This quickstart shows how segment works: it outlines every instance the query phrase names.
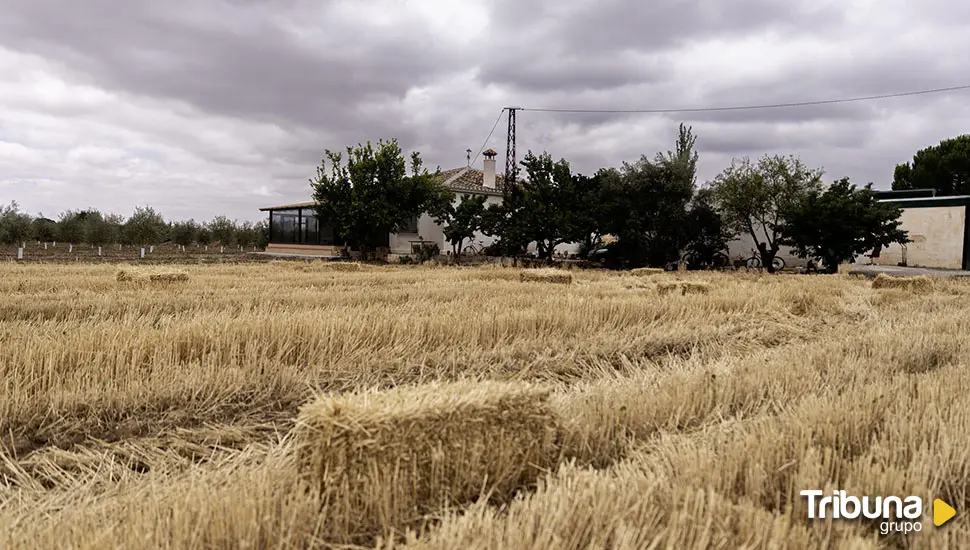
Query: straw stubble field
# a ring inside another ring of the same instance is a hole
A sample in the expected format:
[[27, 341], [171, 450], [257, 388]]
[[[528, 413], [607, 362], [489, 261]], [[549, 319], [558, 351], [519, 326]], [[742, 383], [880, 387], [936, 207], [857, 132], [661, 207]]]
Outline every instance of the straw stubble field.
[[970, 283], [941, 280], [899, 287], [842, 276], [571, 272], [568, 279], [499, 268], [406, 268], [273, 262], [253, 265], [165, 266], [169, 276], [135, 271], [119, 277], [117, 265], [0, 265], [0, 548], [323, 548], [327, 547], [464, 548], [815, 548], [953, 547], [970, 545], [970, 521], [961, 514], [940, 530], [925, 518], [922, 533], [882, 536], [874, 521], [809, 521], [800, 489], [844, 489], [851, 494], [941, 497], [961, 511], [970, 506], [970, 377], [965, 376], [970, 347]]

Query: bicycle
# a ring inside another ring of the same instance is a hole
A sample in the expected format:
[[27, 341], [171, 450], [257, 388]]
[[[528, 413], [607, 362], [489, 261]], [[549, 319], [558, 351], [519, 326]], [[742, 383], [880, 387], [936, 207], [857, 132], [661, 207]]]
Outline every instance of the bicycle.
[[[751, 249], [752, 256], [747, 258], [741, 258], [747, 268], [763, 268], [760, 256], [754, 249]], [[772, 261], [772, 265], [775, 271], [780, 271], [784, 269], [786, 265], [785, 261], [781, 257], [775, 256]]]
[[687, 252], [681, 257], [681, 262], [685, 264], [688, 269], [722, 269], [731, 265], [730, 257], [725, 252], [717, 252], [712, 255], [710, 259], [703, 259], [695, 253]]
[[485, 248], [483, 243], [480, 241], [477, 243], [470, 243], [463, 248], [461, 253], [463, 254], [476, 256], [481, 255]]

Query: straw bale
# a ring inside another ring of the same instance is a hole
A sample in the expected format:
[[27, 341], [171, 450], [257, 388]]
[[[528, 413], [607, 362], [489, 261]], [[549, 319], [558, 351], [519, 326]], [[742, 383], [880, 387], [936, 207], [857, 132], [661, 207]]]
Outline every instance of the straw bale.
[[928, 276], [902, 277], [895, 277], [881, 273], [876, 276], [872, 283], [872, 288], [877, 289], [899, 289], [908, 290], [914, 292], [924, 292], [932, 289], [932, 281]]
[[683, 295], [690, 294], [702, 294], [707, 293], [712, 289], [711, 283], [694, 281], [674, 281], [672, 282], [662, 282], [657, 284], [657, 291], [661, 294], [679, 293]]
[[535, 269], [521, 272], [520, 277], [520, 282], [538, 282], [562, 284], [570, 284], [572, 281], [572, 274], [559, 269]]
[[369, 543], [376, 536], [391, 537], [419, 521], [421, 517], [447, 507], [469, 504], [487, 492], [497, 502], [507, 501], [517, 489], [533, 484], [541, 473], [554, 467], [558, 460], [558, 418], [548, 403], [549, 390], [538, 386], [493, 382], [461, 382], [394, 389], [376, 393], [360, 393], [321, 397], [302, 407], [295, 431], [298, 466], [301, 474], [320, 495], [326, 509], [327, 537], [334, 542]]
[[309, 272], [318, 272], [322, 271], [331, 272], [358, 272], [367, 270], [369, 266], [357, 262], [343, 261], [337, 261], [317, 260], [316, 259], [307, 261], [287, 260], [275, 260], [269, 263], [276, 266], [282, 267], [296, 271]]
[[666, 272], [660, 268], [635, 268], [630, 271], [631, 274], [637, 276], [650, 276]]
[[162, 283], [187, 282], [189, 278], [188, 274], [183, 272], [164, 272], [160, 273], [156, 273], [149, 275], [149, 280], [153, 283]]
[[364, 271], [365, 267], [360, 262], [332, 261], [320, 261], [310, 264], [306, 264], [305, 267], [312, 269], [327, 271], [344, 272], [357, 272]]

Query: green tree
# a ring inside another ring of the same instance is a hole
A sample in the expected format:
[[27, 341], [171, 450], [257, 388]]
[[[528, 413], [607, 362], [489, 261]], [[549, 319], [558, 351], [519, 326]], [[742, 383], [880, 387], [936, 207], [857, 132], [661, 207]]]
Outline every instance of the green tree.
[[147, 206], [145, 207], [136, 207], [133, 214], [124, 225], [124, 231], [127, 241], [131, 244], [144, 246], [161, 244], [167, 237], [168, 226], [163, 217], [152, 208]]
[[223, 215], [219, 215], [206, 224], [214, 240], [224, 246], [231, 246], [236, 243], [237, 226], [236, 222]]
[[99, 211], [95, 209], [90, 210], [79, 213], [84, 228], [83, 237], [83, 241], [94, 246], [99, 246], [118, 242], [124, 222], [124, 218], [118, 215], [110, 214], [103, 214]]
[[781, 227], [782, 243], [791, 246], [798, 256], [804, 258], [819, 258], [828, 273], [837, 273], [839, 264], [853, 259], [864, 252], [893, 243], [908, 243], [908, 233], [901, 229], [899, 219], [901, 211], [897, 205], [879, 202], [872, 190], [872, 183], [859, 190], [846, 177], [837, 181], [823, 191], [813, 190], [786, 206], [783, 212], [784, 222]]
[[585, 258], [588, 253], [599, 248], [602, 244], [602, 240], [609, 222], [607, 217], [611, 203], [613, 199], [608, 192], [608, 182], [619, 175], [617, 171], [606, 169], [599, 169], [592, 177], [578, 176], [579, 181], [576, 189], [578, 206], [574, 212], [573, 224], [575, 229], [575, 241], [580, 243], [581, 256]]
[[892, 189], [899, 190], [930, 188], [936, 189], [939, 196], [970, 194], [970, 133], [941, 141], [938, 145], [928, 147], [917, 152], [911, 162], [900, 164], [895, 167]]
[[731, 165], [715, 178], [711, 185], [714, 200], [732, 230], [750, 235], [754, 241], [762, 263], [770, 273], [774, 271], [772, 263], [780, 248], [780, 230], [783, 223], [783, 212], [790, 206], [812, 191], [820, 189], [822, 171], [809, 169], [798, 158], [791, 156], [766, 156], [754, 164], [747, 158], [733, 160]]
[[196, 239], [198, 244], [203, 246], [207, 246], [213, 242], [213, 238], [210, 230], [207, 227], [203, 226], [199, 228]]
[[253, 225], [252, 227], [256, 237], [254, 245], [259, 248], [265, 248], [269, 242], [269, 226], [267, 220], [260, 220]]
[[407, 164], [396, 139], [389, 141], [380, 140], [375, 148], [371, 143], [346, 148], [346, 165], [342, 154], [327, 150], [315, 177], [310, 180], [315, 209], [319, 220], [331, 223], [340, 237], [355, 246], [366, 260], [372, 243], [386, 234], [402, 230], [411, 219], [424, 213], [440, 213], [455, 196], [438, 183], [438, 172], [432, 173], [422, 167], [420, 155], [416, 152], [411, 155], [411, 174], [407, 170]]
[[[735, 235], [727, 226], [721, 214], [714, 205], [712, 193], [709, 187], [698, 191], [695, 195], [687, 212], [686, 232], [686, 250], [695, 262], [707, 266], [716, 265], [715, 258], [727, 248], [727, 244]], [[687, 266], [691, 268], [700, 266]]]
[[688, 226], [688, 208], [695, 191], [698, 154], [693, 150], [696, 140], [691, 128], [681, 124], [674, 150], [656, 154], [652, 160], [643, 154], [638, 161], [632, 163], [624, 162], [620, 170], [611, 169], [603, 170], [599, 174], [603, 181], [603, 229], [619, 239], [611, 247], [614, 252], [614, 259], [621, 258], [628, 267], [648, 265], [658, 267], [679, 259], [682, 250], [687, 244], [691, 235]]
[[486, 209], [485, 204], [487, 199], [487, 195], [464, 195], [457, 205], [453, 202], [449, 203], [433, 216], [436, 222], [445, 226], [443, 232], [446, 239], [451, 245], [456, 262], [460, 262], [460, 257], [463, 250], [465, 240], [474, 238], [475, 233], [483, 228], [483, 218]]
[[657, 154], [654, 161], [656, 165], [667, 168], [671, 173], [670, 178], [682, 189], [694, 189], [696, 185], [696, 168], [699, 155], [694, 149], [696, 142], [696, 136], [692, 133], [692, 128], [681, 123], [678, 129], [678, 136], [675, 146], [675, 150]]
[[268, 223], [264, 220], [256, 223], [250, 222], [244, 222], [237, 228], [236, 235], [236, 240], [238, 244], [244, 247], [264, 247], [268, 237]]
[[679, 259], [681, 251], [689, 241], [688, 208], [696, 187], [696, 167], [698, 155], [694, 150], [696, 139], [691, 128], [681, 124], [674, 150], [656, 154], [652, 160], [644, 154], [634, 163], [624, 162], [620, 169], [602, 169], [597, 174], [601, 187], [599, 219], [602, 233], [610, 233], [619, 239], [609, 247], [613, 250], [611, 264], [635, 267], [647, 265], [659, 267]]
[[79, 244], [85, 241], [85, 215], [84, 211], [67, 211], [60, 214], [57, 224], [57, 239], [61, 241], [73, 244]]
[[568, 162], [564, 159], [555, 162], [547, 152], [537, 156], [530, 151], [521, 163], [525, 168], [527, 175], [526, 179], [513, 185], [506, 185], [503, 191], [503, 202], [501, 208], [505, 218], [500, 236], [518, 244], [536, 242], [537, 252], [540, 258], [551, 259], [557, 245], [582, 239], [581, 218], [583, 214], [581, 201], [591, 178], [572, 173]]
[[171, 238], [175, 244], [186, 247], [190, 246], [196, 242], [199, 234], [200, 227], [194, 220], [176, 222], [172, 225], [170, 230]]
[[[498, 238], [486, 248], [486, 254], [490, 256], [518, 256], [523, 254], [528, 250], [529, 238], [525, 236], [520, 225], [516, 224], [514, 219], [508, 216], [508, 210], [503, 200], [503, 204], [491, 204], [483, 211], [481, 224], [482, 232], [486, 235]], [[507, 187], [502, 191], [506, 199], [509, 195], [511, 190]]]
[[32, 220], [29, 215], [20, 211], [19, 206], [14, 200], [8, 206], [0, 207], [0, 242], [7, 244], [11, 244], [23, 242], [31, 233]]
[[40, 212], [37, 217], [33, 219], [31, 226], [31, 238], [44, 242], [56, 240], [57, 236], [57, 222], [45, 217]]
[[616, 236], [618, 241], [612, 246], [629, 267], [648, 266], [660, 267], [678, 259], [687, 239], [687, 207], [693, 195], [693, 186], [669, 165], [651, 162], [648, 158], [642, 157], [638, 162], [623, 164], [620, 178], [611, 182], [608, 232]]

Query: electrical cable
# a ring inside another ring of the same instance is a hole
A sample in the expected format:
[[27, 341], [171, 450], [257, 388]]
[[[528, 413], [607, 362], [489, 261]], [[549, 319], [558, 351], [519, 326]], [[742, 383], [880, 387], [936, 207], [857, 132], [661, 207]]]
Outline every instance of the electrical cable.
[[657, 114], [668, 113], [702, 112], [734, 111], [822, 105], [865, 101], [898, 97], [922, 95], [951, 91], [970, 89], [970, 85], [962, 85], [949, 87], [916, 91], [838, 99], [758, 105], [671, 109], [565, 109], [543, 108], [517, 108], [517, 110], [539, 112], [586, 113], [653, 113]]
[[497, 126], [506, 110], [504, 107], [501, 111], [492, 128], [475, 158], [471, 161], [470, 165], [472, 166], [476, 163], [478, 158], [482, 153], [485, 149]]

